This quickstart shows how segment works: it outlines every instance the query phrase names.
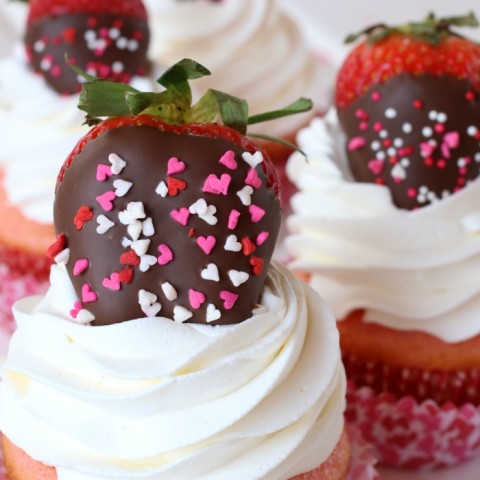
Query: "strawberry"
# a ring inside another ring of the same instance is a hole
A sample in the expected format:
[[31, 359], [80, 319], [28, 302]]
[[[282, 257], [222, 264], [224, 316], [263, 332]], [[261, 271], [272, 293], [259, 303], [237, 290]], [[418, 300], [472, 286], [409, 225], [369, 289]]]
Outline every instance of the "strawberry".
[[452, 31], [451, 26], [478, 26], [477, 20], [471, 16], [437, 19], [431, 14], [424, 22], [408, 24], [397, 28], [378, 24], [346, 40], [354, 40], [364, 33], [367, 37], [352, 50], [339, 71], [336, 87], [336, 104], [339, 120], [346, 137], [346, 151], [354, 179], [363, 182], [372, 182], [389, 187], [394, 202], [399, 208], [413, 209], [431, 204], [461, 189], [478, 177], [480, 157], [479, 143], [480, 117], [480, 46]]
[[[274, 168], [267, 155], [244, 135], [248, 121], [246, 102], [216, 91], [209, 91], [192, 107], [189, 80], [209, 74], [208, 70], [190, 60], [183, 60], [164, 73], [158, 82], [167, 89], [157, 94], [139, 92], [126, 85], [99, 80], [87, 83], [80, 97], [80, 107], [86, 111], [90, 122], [97, 124], [79, 142], [64, 164], [58, 178], [54, 212], [55, 228], [69, 250], [59, 257], [69, 259], [66, 268], [79, 299], [72, 308], [72, 317], [93, 319], [92, 325], [110, 324], [146, 316], [164, 316], [182, 322], [221, 324], [237, 323], [248, 318], [259, 300], [281, 222], [279, 187]], [[301, 100], [299, 111], [311, 107], [310, 102]], [[269, 112], [268, 118], [276, 117], [284, 112]], [[98, 116], [109, 118], [99, 122]]]
[[25, 44], [28, 60], [34, 71], [42, 75], [53, 89], [62, 94], [72, 94], [81, 91], [81, 80], [67, 64], [65, 57], [67, 54], [69, 61], [92, 75], [116, 81], [129, 82], [133, 76], [144, 76], [147, 68], [146, 54], [149, 40], [149, 32], [146, 10], [141, 0], [118, 0], [114, 2], [107, 0], [31, 0], [25, 39]]

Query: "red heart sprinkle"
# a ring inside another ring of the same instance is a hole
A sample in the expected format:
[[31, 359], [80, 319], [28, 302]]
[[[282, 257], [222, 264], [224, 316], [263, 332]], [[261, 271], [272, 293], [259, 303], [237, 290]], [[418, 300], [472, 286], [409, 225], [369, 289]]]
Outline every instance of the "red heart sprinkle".
[[55, 242], [47, 249], [47, 256], [52, 259], [54, 259], [59, 253], [65, 249], [66, 245], [66, 237], [64, 233], [60, 233], [56, 238]]
[[241, 239], [242, 249], [244, 255], [247, 256], [254, 252], [256, 248], [256, 245], [247, 237], [245, 237]]
[[253, 274], [257, 276], [260, 275], [263, 269], [264, 265], [264, 261], [262, 258], [256, 257], [252, 257], [249, 261], [250, 265], [254, 268], [252, 268]]
[[129, 251], [124, 253], [120, 256], [120, 263], [124, 265], [139, 265], [140, 263], [140, 258], [133, 249]]
[[119, 272], [118, 277], [120, 282], [126, 284], [130, 284], [133, 278], [133, 269], [131, 268], [126, 268]]
[[83, 205], [78, 210], [73, 222], [77, 230], [81, 230], [86, 222], [91, 221], [93, 218], [93, 212], [89, 206]]
[[172, 177], [168, 177], [167, 179], [168, 195], [171, 196], [175, 196], [179, 193], [178, 192], [185, 189], [187, 185], [186, 186], [186, 182], [180, 179]]

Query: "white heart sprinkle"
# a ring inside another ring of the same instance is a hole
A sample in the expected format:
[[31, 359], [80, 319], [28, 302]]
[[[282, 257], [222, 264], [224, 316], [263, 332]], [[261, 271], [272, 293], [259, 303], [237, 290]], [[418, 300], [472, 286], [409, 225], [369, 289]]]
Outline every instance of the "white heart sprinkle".
[[205, 214], [207, 211], [207, 203], [204, 198], [203, 200], [202, 197], [189, 207], [189, 210], [191, 214]]
[[174, 321], [182, 323], [184, 322], [193, 316], [193, 313], [187, 309], [181, 306], [175, 306], [173, 312], [173, 317]]
[[114, 180], [113, 185], [115, 188], [115, 193], [117, 197], [123, 197], [129, 191], [133, 184], [132, 182], [129, 182], [122, 179], [118, 179]]
[[118, 216], [120, 221], [124, 225], [128, 225], [138, 220], [146, 217], [144, 210], [144, 206], [142, 202], [129, 202], [125, 210], [119, 212]]
[[111, 163], [112, 167], [111, 169], [113, 174], [118, 175], [123, 170], [126, 165], [126, 161], [121, 158], [120, 156], [114, 153], [111, 153], [108, 158], [110, 163]]
[[227, 238], [224, 247], [224, 249], [228, 251], [239, 252], [242, 248], [242, 246], [240, 242], [238, 242], [236, 235], [231, 234]]
[[149, 237], [154, 235], [155, 231], [155, 229], [153, 223], [152, 218], [148, 217], [142, 224], [142, 231], [143, 235]]
[[253, 193], [253, 189], [251, 186], [247, 185], [239, 191], [238, 190], [237, 195], [240, 199], [243, 205], [248, 206], [251, 204], [251, 197]]
[[167, 196], [168, 192], [168, 188], [164, 181], [161, 181], [156, 188], [155, 192], [159, 195], [164, 198]]
[[249, 274], [245, 272], [241, 271], [234, 270], [230, 270], [228, 273], [230, 279], [233, 285], [236, 287], [244, 283], [248, 280], [249, 276]]
[[166, 298], [170, 301], [174, 301], [177, 297], [177, 293], [174, 287], [168, 282], [164, 282], [161, 286], [163, 292]]
[[217, 282], [219, 281], [219, 276], [218, 267], [213, 263], [209, 263], [205, 269], [201, 271], [201, 277], [205, 280], [209, 280]]
[[199, 218], [200, 218], [210, 225], [216, 225], [218, 221], [217, 217], [215, 215], [217, 208], [213, 205], [209, 205], [205, 214], [199, 214]]
[[133, 242], [131, 246], [131, 247], [135, 252], [137, 255], [141, 257], [141, 256], [145, 255], [150, 245], [150, 240], [148, 239], [141, 239], [143, 240], [138, 240]]
[[153, 293], [143, 289], [140, 289], [138, 293], [138, 303], [142, 306], [148, 306], [153, 305], [156, 301], [157, 300], [157, 296]]
[[263, 157], [262, 152], [258, 151], [253, 154], [249, 152], [244, 152], [242, 155], [243, 160], [253, 168], [254, 168], [259, 164], [263, 162]]
[[209, 304], [207, 307], [206, 321], [209, 323], [217, 320], [221, 318], [221, 313], [213, 304]]
[[134, 241], [138, 240], [142, 231], [142, 224], [141, 222], [137, 220], [128, 225], [127, 230], [128, 233], [132, 239]]
[[129, 239], [127, 237], [123, 237], [122, 242], [122, 247], [127, 248], [129, 248], [133, 242]]
[[97, 221], [98, 225], [96, 229], [97, 233], [102, 234], [106, 233], [111, 228], [116, 224], [105, 216], [105, 215], [102, 214], [97, 217]]
[[156, 264], [157, 264], [157, 257], [150, 255], [142, 255], [140, 258], [140, 263], [139, 267], [141, 271], [141, 272], [145, 272], [149, 270], [150, 268]]
[[70, 257], [70, 250], [68, 247], [57, 254], [54, 259], [55, 263], [59, 264], [62, 263], [66, 265], [67, 264], [68, 264]]
[[157, 302], [151, 305], [145, 305], [141, 306], [142, 311], [144, 312], [147, 317], [154, 317], [160, 312], [161, 308], [161, 304]]
[[75, 322], [86, 325], [95, 319], [95, 317], [89, 310], [85, 309], [81, 309], [78, 313], [75, 319]]

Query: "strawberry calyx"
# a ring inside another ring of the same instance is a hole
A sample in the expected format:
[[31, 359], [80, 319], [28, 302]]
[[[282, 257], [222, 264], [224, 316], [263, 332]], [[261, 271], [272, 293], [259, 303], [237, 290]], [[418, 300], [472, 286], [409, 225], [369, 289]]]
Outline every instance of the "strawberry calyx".
[[451, 36], [462, 37], [458, 33], [452, 30], [452, 27], [477, 27], [479, 23], [473, 12], [469, 12], [468, 15], [437, 18], [434, 13], [429, 13], [423, 21], [419, 22], [411, 22], [398, 26], [390, 26], [384, 23], [375, 24], [359, 32], [347, 36], [344, 43], [351, 43], [365, 36], [368, 44], [373, 44], [393, 34], [398, 34], [409, 35], [433, 45], [437, 45], [445, 38]]
[[83, 72], [72, 64], [73, 69], [88, 81], [83, 85], [78, 107], [87, 113], [86, 123], [90, 125], [99, 124], [105, 117], [110, 118], [128, 115], [140, 115], [145, 114], [157, 117], [166, 123], [176, 125], [191, 123], [220, 123], [245, 135], [248, 125], [308, 111], [313, 105], [310, 99], [302, 98], [281, 109], [249, 117], [247, 101], [216, 90], [210, 89], [192, 106], [192, 94], [189, 81], [209, 75], [210, 71], [202, 65], [191, 59], [183, 59], [168, 69], [156, 81], [164, 90], [160, 92], [142, 92], [126, 84], [97, 79]]

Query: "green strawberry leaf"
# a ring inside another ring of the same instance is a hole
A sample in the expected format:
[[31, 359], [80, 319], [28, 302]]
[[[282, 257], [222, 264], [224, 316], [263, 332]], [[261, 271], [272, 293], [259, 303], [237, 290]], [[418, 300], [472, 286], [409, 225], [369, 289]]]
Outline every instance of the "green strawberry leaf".
[[263, 113], [248, 117], [248, 124], [250, 125], [263, 122], [272, 120], [290, 115], [301, 113], [311, 110], [313, 107], [313, 102], [309, 99], [302, 97], [291, 104], [281, 109], [273, 111]]

